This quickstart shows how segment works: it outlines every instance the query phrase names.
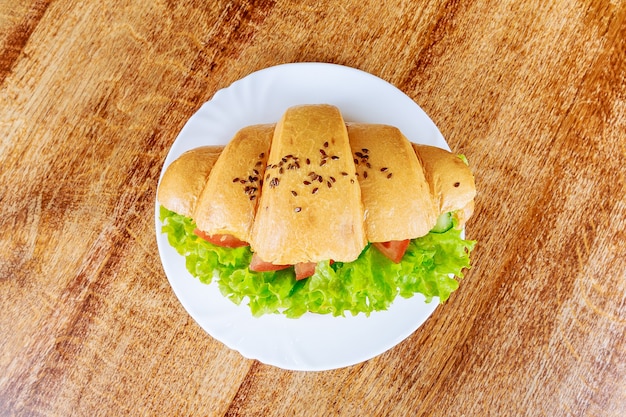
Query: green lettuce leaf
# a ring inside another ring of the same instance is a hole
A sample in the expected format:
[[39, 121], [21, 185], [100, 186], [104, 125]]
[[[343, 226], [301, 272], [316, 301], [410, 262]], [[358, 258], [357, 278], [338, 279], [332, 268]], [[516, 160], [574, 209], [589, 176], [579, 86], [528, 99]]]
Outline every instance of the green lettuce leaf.
[[187, 270], [203, 283], [209, 284], [215, 280], [222, 294], [236, 304], [247, 303], [254, 317], [272, 313], [280, 313], [294, 319], [308, 312], [341, 316], [347, 313], [354, 315], [387, 309], [397, 296], [408, 298], [417, 293], [424, 294], [427, 303], [437, 296], [442, 303], [457, 289], [465, 268], [470, 268], [470, 253], [477, 242], [463, 239], [459, 230], [453, 228], [443, 233], [430, 233], [423, 237], [412, 240], [401, 263], [395, 264], [370, 245], [366, 247], [356, 261], [348, 263], [319, 262], [314, 275], [297, 282], [293, 268], [272, 272], [254, 272], [247, 269], [252, 255], [249, 247], [227, 248], [216, 246], [196, 236], [193, 232], [196, 227], [193, 220], [160, 207], [160, 219], [169, 243], [181, 255], [185, 257]]

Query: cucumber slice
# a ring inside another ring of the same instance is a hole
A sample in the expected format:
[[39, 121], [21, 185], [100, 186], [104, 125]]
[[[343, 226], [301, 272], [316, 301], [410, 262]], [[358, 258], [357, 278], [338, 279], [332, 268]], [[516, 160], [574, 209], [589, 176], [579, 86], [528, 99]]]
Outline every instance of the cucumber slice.
[[448, 212], [449, 213], [444, 213], [439, 216], [437, 220], [436, 224], [431, 230], [431, 232], [436, 233], [443, 233], [449, 230], [453, 227], [452, 213]]

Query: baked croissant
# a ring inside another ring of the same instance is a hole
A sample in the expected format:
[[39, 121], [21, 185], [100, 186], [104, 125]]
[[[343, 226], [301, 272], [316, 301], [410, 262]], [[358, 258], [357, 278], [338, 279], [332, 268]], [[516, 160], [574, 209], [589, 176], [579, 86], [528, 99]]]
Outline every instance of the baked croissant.
[[455, 227], [462, 227], [472, 214], [476, 192], [474, 178], [467, 164], [459, 156], [439, 148], [411, 143], [395, 126], [346, 123], [337, 107], [329, 105], [302, 105], [289, 108], [276, 124], [248, 126], [240, 130], [225, 147], [202, 147], [184, 153], [166, 169], [158, 189], [158, 202], [166, 208], [193, 219], [198, 227], [197, 234], [214, 244], [231, 247], [249, 245], [254, 255], [250, 268], [257, 271], [272, 270], [295, 265], [298, 279], [311, 275], [317, 262], [328, 260], [344, 262], [355, 261], [370, 241], [396, 263], [403, 257], [402, 243], [425, 235], [437, 225], [442, 215], [455, 216]]

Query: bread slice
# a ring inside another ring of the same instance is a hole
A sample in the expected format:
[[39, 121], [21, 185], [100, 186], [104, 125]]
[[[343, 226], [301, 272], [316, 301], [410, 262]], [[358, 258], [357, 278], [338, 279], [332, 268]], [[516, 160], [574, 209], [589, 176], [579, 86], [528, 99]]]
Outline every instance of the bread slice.
[[439, 214], [450, 212], [462, 209], [471, 216], [473, 209], [473, 200], [476, 195], [476, 191], [474, 177], [468, 165], [457, 155], [441, 148], [427, 145], [412, 144], [417, 156], [423, 166], [427, 181], [430, 185], [431, 192], [435, 199]]
[[199, 200], [194, 216], [198, 228], [207, 235], [228, 234], [246, 242], [250, 242], [250, 236], [262, 185], [262, 176], [265, 169], [266, 162], [275, 125], [271, 124], [249, 126], [239, 130], [225, 148], [210, 175]]
[[332, 105], [303, 105], [289, 108], [276, 126], [251, 240], [252, 250], [264, 261], [282, 265], [329, 260], [348, 262], [356, 260], [367, 244], [363, 222], [363, 209], [360, 192], [345, 124], [340, 111]]
[[347, 128], [359, 180], [365, 212], [365, 226], [367, 237], [370, 242], [385, 242], [395, 240], [413, 239], [427, 234], [436, 223], [437, 215], [434, 203], [420, 163], [408, 139], [396, 127], [378, 124], [348, 124]]
[[188, 217], [192, 217], [200, 194], [214, 165], [224, 148], [223, 146], [206, 146], [193, 149], [184, 153], [167, 167], [160, 182], [157, 193], [157, 199], [161, 205], [169, 210]]

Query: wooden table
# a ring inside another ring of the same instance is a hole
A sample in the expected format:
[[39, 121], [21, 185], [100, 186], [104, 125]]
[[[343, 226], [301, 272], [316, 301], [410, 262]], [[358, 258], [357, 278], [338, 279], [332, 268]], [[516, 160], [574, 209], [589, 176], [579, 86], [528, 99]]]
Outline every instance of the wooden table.
[[[626, 415], [626, 3], [622, 1], [389, 1], [307, 2], [289, 1], [92, 1], [0, 1], [0, 409], [3, 415], [40, 415], [383, 416], [611, 416]], [[153, 211], [157, 181], [168, 149], [187, 119], [219, 89], [254, 71], [277, 64], [304, 61], [330, 62], [358, 68], [390, 81], [418, 103], [437, 124], [452, 149], [469, 156], [479, 189], [476, 214], [467, 227], [467, 236], [480, 242], [473, 253], [473, 265], [457, 292], [403, 343], [365, 363], [328, 372], [284, 371], [240, 356], [206, 334], [188, 315], [172, 291], [161, 266], [155, 240]]]

